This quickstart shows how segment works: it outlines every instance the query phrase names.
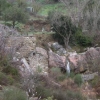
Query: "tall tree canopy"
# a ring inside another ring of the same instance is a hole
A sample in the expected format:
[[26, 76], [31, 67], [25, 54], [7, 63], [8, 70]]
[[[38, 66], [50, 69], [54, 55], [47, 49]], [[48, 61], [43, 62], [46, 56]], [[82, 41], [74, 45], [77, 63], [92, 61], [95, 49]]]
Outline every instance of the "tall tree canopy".
[[28, 15], [23, 9], [16, 6], [12, 6], [10, 7], [3, 12], [3, 17], [5, 21], [11, 21], [12, 23], [13, 29], [18, 22], [19, 22], [23, 23], [27, 21], [28, 19]]
[[2, 14], [2, 10], [3, 11], [8, 7], [11, 5], [6, 1], [8, 0], [0, 0], [0, 16]]

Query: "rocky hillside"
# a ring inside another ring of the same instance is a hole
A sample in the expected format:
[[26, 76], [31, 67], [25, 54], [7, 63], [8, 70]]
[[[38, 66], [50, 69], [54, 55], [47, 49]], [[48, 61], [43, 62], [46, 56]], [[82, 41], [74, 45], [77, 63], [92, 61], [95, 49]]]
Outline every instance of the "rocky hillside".
[[100, 28], [100, 16], [99, 12], [100, 8], [100, 4], [99, 0], [0, 0], [0, 100], [99, 100], [100, 98], [100, 39], [99, 30]]

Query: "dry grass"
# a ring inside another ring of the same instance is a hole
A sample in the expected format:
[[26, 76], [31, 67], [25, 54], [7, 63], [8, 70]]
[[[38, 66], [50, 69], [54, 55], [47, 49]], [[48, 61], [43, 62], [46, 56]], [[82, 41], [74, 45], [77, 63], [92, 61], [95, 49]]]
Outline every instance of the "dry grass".
[[45, 44], [49, 43], [50, 42], [54, 42], [54, 40], [52, 36], [52, 34], [35, 34], [34, 36], [36, 37], [37, 41], [36, 42], [37, 46], [45, 48]]

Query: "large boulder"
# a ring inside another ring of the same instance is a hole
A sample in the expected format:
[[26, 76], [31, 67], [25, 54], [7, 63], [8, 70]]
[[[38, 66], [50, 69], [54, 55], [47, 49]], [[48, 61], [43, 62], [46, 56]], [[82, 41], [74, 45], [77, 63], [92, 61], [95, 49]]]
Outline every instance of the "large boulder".
[[70, 53], [68, 57], [68, 58], [70, 62], [74, 67], [73, 69], [76, 69], [78, 73], [79, 72], [83, 72], [87, 70], [88, 71], [93, 71], [94, 72], [98, 70], [99, 72], [100, 68], [100, 47], [95, 48], [91, 47], [93, 48], [89, 48], [86, 52], [78, 54], [76, 53]]
[[64, 56], [60, 56], [52, 51], [49, 51], [49, 67], [60, 67], [65, 68], [66, 57]]
[[47, 51], [44, 49], [39, 47], [35, 47], [37, 48], [32, 52], [31, 53], [28, 59], [29, 59], [29, 64], [31, 68], [32, 68], [34, 72], [38, 72], [43, 74], [47, 74], [48, 68], [48, 58]]

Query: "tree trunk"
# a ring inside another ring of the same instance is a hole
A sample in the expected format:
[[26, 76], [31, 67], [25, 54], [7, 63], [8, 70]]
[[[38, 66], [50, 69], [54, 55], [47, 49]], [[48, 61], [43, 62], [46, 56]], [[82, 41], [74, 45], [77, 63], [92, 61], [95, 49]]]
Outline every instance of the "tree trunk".
[[69, 37], [68, 37], [64, 39], [64, 42], [66, 50], [68, 50], [69, 46]]
[[12, 23], [13, 29], [15, 26], [15, 21], [13, 21]]
[[68, 48], [68, 41], [65, 37], [64, 39], [64, 44], [67, 51]]
[[69, 46], [69, 40], [71, 35], [71, 31], [70, 33], [68, 36], [67, 35], [65, 39], [64, 37], [64, 42], [66, 50], [68, 50]]

